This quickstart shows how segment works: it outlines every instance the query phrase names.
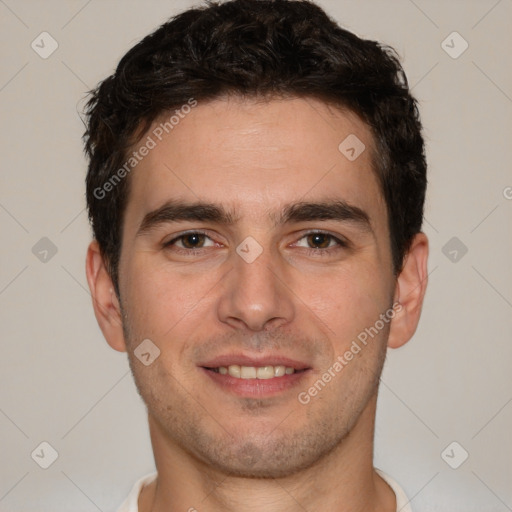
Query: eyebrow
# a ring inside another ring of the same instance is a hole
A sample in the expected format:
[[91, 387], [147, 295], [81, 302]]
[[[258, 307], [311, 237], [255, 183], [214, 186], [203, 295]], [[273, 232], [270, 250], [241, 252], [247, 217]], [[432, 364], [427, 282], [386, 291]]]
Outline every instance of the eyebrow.
[[[287, 223], [330, 220], [348, 222], [355, 225], [364, 232], [373, 232], [369, 215], [362, 209], [343, 200], [331, 200], [316, 202], [298, 202], [286, 205], [279, 213], [269, 213], [275, 227]], [[227, 210], [221, 205], [212, 203], [200, 202], [189, 203], [171, 200], [160, 207], [146, 214], [143, 219], [137, 231], [137, 236], [143, 235], [163, 224], [182, 221], [209, 222], [222, 225], [233, 225], [241, 218], [232, 210]]]

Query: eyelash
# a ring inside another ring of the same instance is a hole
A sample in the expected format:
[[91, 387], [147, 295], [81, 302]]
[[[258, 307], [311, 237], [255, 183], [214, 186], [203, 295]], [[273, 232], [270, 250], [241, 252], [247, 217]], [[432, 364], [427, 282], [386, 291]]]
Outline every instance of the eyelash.
[[[296, 244], [301, 240], [315, 234], [325, 235], [330, 238], [330, 242], [336, 242], [336, 246], [325, 248], [303, 248], [307, 253], [316, 257], [320, 257], [329, 255], [334, 251], [341, 249], [345, 249], [349, 247], [349, 243], [346, 241], [331, 234], [331, 233], [319, 230], [313, 230], [302, 235], [294, 244]], [[199, 230], [194, 230], [183, 233], [169, 241], [163, 244], [164, 248], [168, 249], [172, 247], [175, 252], [189, 256], [194, 254], [198, 254], [201, 251], [208, 248], [204, 248], [200, 247], [196, 249], [190, 249], [178, 247], [175, 245], [177, 241], [181, 240], [187, 236], [192, 235], [203, 235], [213, 241], [213, 240], [206, 232]]]

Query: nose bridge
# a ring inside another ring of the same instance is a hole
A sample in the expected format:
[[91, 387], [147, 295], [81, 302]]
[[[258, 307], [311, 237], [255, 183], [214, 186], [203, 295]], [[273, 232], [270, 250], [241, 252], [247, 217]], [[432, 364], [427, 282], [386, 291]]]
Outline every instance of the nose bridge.
[[236, 253], [232, 255], [232, 270], [225, 279], [222, 294], [219, 305], [219, 319], [233, 326], [247, 328], [255, 331], [264, 329], [271, 323], [288, 323], [293, 317], [294, 313], [293, 300], [284, 284], [283, 267], [278, 255], [269, 248], [254, 245], [254, 241], [247, 239], [238, 246]]
[[266, 250], [253, 261], [249, 262], [241, 258], [235, 258], [234, 265], [234, 272], [237, 277], [237, 292], [240, 297], [245, 297], [249, 303], [267, 302], [275, 296], [278, 283], [278, 272], [276, 272], [276, 263], [269, 250]]

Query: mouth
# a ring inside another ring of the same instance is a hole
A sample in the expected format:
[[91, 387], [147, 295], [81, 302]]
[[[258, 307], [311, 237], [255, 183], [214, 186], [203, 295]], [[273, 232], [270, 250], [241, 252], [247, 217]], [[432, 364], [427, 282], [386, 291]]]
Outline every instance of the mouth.
[[224, 391], [243, 397], [269, 397], [291, 389], [297, 386], [313, 368], [304, 363], [281, 357], [254, 358], [249, 356], [239, 355], [237, 356], [224, 356], [200, 365], [199, 368], [209, 377], [211, 381]]
[[204, 367], [206, 369], [222, 375], [228, 375], [234, 378], [249, 380], [255, 379], [264, 380], [283, 377], [286, 375], [290, 375], [306, 371], [306, 369], [295, 370], [295, 368], [282, 365], [270, 365], [255, 367], [257, 366], [251, 366], [229, 365], [228, 367], [224, 366], [220, 366], [215, 368]]

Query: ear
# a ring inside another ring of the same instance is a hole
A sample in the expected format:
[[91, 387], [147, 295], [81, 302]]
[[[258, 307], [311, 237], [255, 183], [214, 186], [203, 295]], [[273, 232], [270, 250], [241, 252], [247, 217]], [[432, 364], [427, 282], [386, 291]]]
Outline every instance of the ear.
[[395, 315], [391, 322], [388, 343], [388, 347], [397, 348], [409, 341], [415, 332], [419, 321], [428, 278], [427, 264], [428, 256], [428, 239], [425, 234], [420, 232], [414, 238], [405, 259], [403, 267], [397, 279], [394, 298], [394, 305]]
[[88, 247], [86, 262], [86, 272], [88, 283], [92, 298], [95, 315], [104, 336], [111, 347], [116, 350], [122, 352], [126, 352], [126, 347], [122, 325], [122, 315], [120, 305], [118, 299], [114, 290], [114, 286], [106, 266], [97, 241], [94, 240]]

